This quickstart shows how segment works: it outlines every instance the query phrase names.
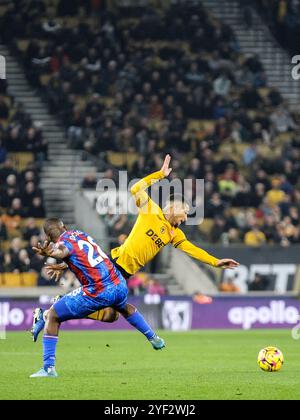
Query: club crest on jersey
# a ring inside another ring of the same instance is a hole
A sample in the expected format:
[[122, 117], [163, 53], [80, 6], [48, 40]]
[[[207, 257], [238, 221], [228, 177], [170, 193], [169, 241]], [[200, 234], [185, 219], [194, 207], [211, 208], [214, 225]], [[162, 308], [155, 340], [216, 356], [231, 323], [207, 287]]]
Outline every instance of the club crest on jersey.
[[161, 227], [160, 231], [162, 235], [163, 234], [166, 232], [166, 228], [165, 227]]

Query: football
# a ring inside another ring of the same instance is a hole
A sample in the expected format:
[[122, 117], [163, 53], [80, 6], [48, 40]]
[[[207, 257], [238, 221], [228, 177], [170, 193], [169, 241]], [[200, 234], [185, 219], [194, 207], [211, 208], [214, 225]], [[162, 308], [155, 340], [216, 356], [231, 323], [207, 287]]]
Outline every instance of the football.
[[270, 372], [279, 371], [284, 363], [284, 359], [283, 354], [279, 349], [275, 347], [270, 346], [264, 348], [259, 352], [257, 361], [259, 366], [262, 370]]

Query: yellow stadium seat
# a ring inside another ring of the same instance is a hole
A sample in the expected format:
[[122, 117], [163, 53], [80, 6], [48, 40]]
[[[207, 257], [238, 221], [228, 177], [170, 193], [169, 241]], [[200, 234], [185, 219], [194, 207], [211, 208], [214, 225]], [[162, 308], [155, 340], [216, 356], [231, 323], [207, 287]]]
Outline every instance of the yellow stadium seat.
[[12, 100], [11, 97], [7, 96], [3, 96], [4, 101], [9, 108], [11, 108], [12, 104]]
[[5, 5], [0, 5], [0, 16], [3, 16], [7, 9], [7, 6]]
[[127, 154], [126, 155], [126, 165], [129, 170], [131, 170], [133, 165], [138, 159], [139, 156], [138, 153], [129, 153]]
[[200, 120], [190, 119], [188, 122], [188, 131], [192, 131], [193, 130], [197, 131], [202, 129], [202, 121]]
[[233, 147], [234, 150], [236, 155], [238, 155], [239, 160], [243, 155], [245, 151], [251, 145], [248, 143], [237, 143], [239, 144], [235, 144]]
[[261, 87], [263, 88], [259, 88], [258, 91], [260, 95], [264, 98], [269, 94], [270, 90], [268, 87]]
[[202, 223], [199, 225], [198, 226], [199, 231], [207, 236], [210, 234], [214, 221], [213, 219], [207, 218], [205, 219], [204, 219]]
[[215, 121], [213, 120], [202, 120], [202, 124], [205, 130], [214, 128], [215, 126]]
[[39, 79], [42, 86], [47, 86], [52, 76], [51, 74], [44, 74], [42, 75], [41, 75]]
[[118, 167], [124, 166], [125, 164], [125, 155], [124, 153], [114, 152], [108, 152], [108, 160], [111, 165]]
[[0, 119], [0, 127], [3, 127], [1, 128], [7, 129], [9, 125], [9, 120], [7, 119]]
[[281, 142], [279, 143], [284, 143], [288, 141], [292, 138], [293, 134], [290, 132], [284, 132], [286, 133], [282, 133], [277, 136], [277, 139]]
[[34, 272], [29, 272], [31, 273], [6, 273], [0, 274], [0, 287], [33, 287], [37, 286], [38, 275]]
[[6, 241], [1, 241], [0, 248], [1, 251], [4, 252], [8, 251], [10, 247], [10, 241], [8, 240], [4, 240]]
[[[44, 223], [44, 219], [36, 218], [35, 217], [35, 222], [37, 227], [40, 228], [42, 228]], [[20, 227], [23, 228], [25, 228], [28, 222], [29, 218], [23, 218], [20, 223]]]
[[19, 50], [20, 51], [25, 52], [27, 49], [29, 42], [29, 40], [25, 39], [21, 40], [18, 40], [17, 42], [17, 46]]
[[34, 154], [30, 152], [17, 152], [15, 153], [9, 153], [9, 156], [12, 160], [14, 165], [18, 171], [21, 171], [25, 169], [28, 165], [29, 164], [34, 162]]

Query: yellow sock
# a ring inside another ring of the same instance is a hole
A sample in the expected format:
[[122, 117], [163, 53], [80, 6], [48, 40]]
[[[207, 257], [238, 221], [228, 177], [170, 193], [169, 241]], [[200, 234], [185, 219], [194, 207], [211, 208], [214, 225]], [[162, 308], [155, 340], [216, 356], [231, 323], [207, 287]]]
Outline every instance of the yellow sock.
[[102, 309], [89, 315], [87, 318], [99, 321], [102, 321], [103, 319], [104, 313], [104, 309]]

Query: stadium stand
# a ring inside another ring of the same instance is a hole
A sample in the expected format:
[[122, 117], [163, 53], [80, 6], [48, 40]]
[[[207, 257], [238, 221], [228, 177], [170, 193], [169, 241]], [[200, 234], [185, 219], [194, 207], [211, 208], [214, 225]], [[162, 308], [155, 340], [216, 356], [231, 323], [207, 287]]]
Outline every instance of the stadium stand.
[[269, 1], [265, 0], [256, 0], [255, 2], [257, 9], [263, 17], [265, 22], [268, 24], [274, 35], [283, 47], [289, 50], [291, 54], [299, 54], [298, 41], [300, 34], [300, 6], [298, 1], [280, 0], [273, 0]]
[[15, 103], [14, 98], [7, 94], [6, 89], [2, 89], [0, 97], [0, 222], [0, 285], [12, 287], [23, 286], [32, 286], [40, 283], [41, 271], [44, 262], [32, 252], [31, 247], [37, 244], [40, 237], [41, 227], [45, 213], [43, 202], [43, 194], [39, 187], [39, 168], [47, 157], [47, 143], [44, 139], [42, 131], [34, 125], [30, 117], [24, 110], [21, 104]]
[[[162, 155], [167, 151], [173, 155], [173, 177], [205, 178], [206, 220], [192, 233], [193, 238], [217, 244], [244, 244], [250, 246], [260, 246], [264, 244], [279, 244], [285, 247], [300, 242], [299, 214], [300, 208], [300, 141], [299, 116], [291, 111], [279, 91], [269, 85], [259, 56], [243, 56], [232, 28], [213, 17], [200, 3], [165, 2], [164, 7], [130, 7], [114, 1], [107, 8], [104, 3], [49, 1], [41, 3], [20, 0], [16, 4], [10, 3], [2, 10], [3, 38], [12, 48], [23, 63], [28, 78], [49, 104], [50, 111], [59, 117], [66, 130], [69, 146], [82, 151], [86, 159], [101, 161], [103, 170], [128, 169], [131, 178], [139, 177], [160, 167]], [[108, 215], [106, 219], [109, 233], [117, 244], [130, 229], [133, 222], [125, 217], [114, 220]], [[96, 174], [91, 173], [82, 181], [82, 188], [94, 188], [97, 180]], [[46, 153], [39, 138], [37, 153]], [[284, 2], [273, 1], [277, 13]], [[0, 102], [0, 114], [6, 114], [5, 104]], [[27, 140], [40, 133], [33, 133], [27, 129]], [[257, 2], [265, 14], [266, 2]], [[17, 136], [12, 129], [9, 136]]]

